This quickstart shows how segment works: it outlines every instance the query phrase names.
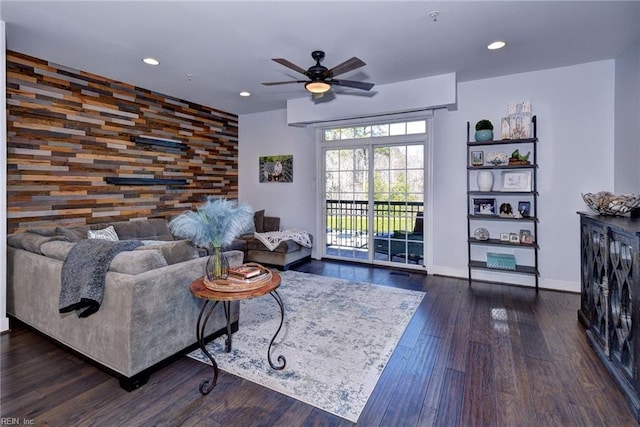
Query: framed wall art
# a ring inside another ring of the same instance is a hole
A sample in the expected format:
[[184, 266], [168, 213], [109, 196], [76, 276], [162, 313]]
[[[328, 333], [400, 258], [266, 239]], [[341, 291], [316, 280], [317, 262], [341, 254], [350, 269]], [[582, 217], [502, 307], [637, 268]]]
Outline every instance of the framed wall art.
[[525, 171], [506, 171], [502, 173], [503, 183], [502, 191], [523, 192], [527, 192], [532, 191], [531, 182], [531, 170]]
[[288, 183], [293, 181], [293, 155], [275, 155], [273, 156], [263, 156], [259, 157], [259, 182]]
[[484, 155], [483, 151], [472, 151], [471, 154], [471, 165], [474, 166], [483, 166], [484, 164]]
[[475, 215], [496, 215], [496, 199], [474, 198], [473, 201], [474, 212], [472, 213]]

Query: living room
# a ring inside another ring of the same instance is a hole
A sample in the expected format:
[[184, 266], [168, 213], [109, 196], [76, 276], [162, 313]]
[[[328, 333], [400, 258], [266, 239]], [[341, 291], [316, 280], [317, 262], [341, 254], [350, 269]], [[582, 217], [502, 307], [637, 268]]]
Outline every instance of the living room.
[[[640, 116], [640, 39], [636, 39], [617, 55], [571, 65], [546, 67], [503, 75], [460, 82], [448, 73], [375, 86], [379, 93], [372, 98], [356, 97], [340, 108], [310, 102], [307, 96], [289, 100], [286, 108], [242, 114], [237, 117], [237, 197], [254, 207], [280, 217], [283, 228], [299, 228], [319, 234], [318, 164], [315, 126], [294, 126], [301, 123], [321, 123], [348, 119], [358, 123], [357, 117], [421, 109], [432, 125], [432, 155], [430, 213], [426, 228], [427, 242], [425, 265], [430, 275], [467, 278], [466, 183], [466, 124], [487, 117], [496, 123], [506, 115], [507, 104], [529, 100], [538, 119], [539, 159], [539, 194], [540, 288], [575, 293], [580, 293], [580, 233], [578, 211], [587, 210], [580, 194], [608, 190], [619, 194], [639, 192], [640, 172], [637, 167], [640, 156], [638, 120]], [[294, 180], [285, 184], [259, 184], [257, 169], [259, 156], [290, 154], [294, 160]], [[2, 330], [8, 329], [5, 307], [6, 283], [0, 286], [0, 313]], [[37, 60], [59, 62], [45, 56], [36, 56]], [[7, 32], [6, 45], [11, 46], [11, 32]], [[264, 53], [266, 57], [281, 55], [275, 51]], [[318, 247], [313, 247], [313, 257], [319, 257]], [[3, 109], [3, 121], [8, 120], [7, 110]], [[413, 99], [406, 97], [407, 93], [418, 94]], [[3, 64], [8, 57], [3, 48]], [[215, 102], [207, 107], [218, 108]]]

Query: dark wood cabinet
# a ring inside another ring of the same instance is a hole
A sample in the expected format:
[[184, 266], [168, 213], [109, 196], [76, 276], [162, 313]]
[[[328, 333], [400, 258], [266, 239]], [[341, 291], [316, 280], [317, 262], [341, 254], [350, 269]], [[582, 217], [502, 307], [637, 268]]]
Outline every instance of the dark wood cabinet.
[[640, 421], [640, 382], [638, 376], [638, 356], [640, 352], [640, 337], [636, 337], [639, 331], [634, 331], [640, 324], [640, 267], [638, 254], [640, 250], [640, 219], [625, 217], [610, 217], [580, 212], [581, 244], [581, 304], [578, 313], [579, 320], [585, 325], [587, 339], [623, 393], [636, 420]]

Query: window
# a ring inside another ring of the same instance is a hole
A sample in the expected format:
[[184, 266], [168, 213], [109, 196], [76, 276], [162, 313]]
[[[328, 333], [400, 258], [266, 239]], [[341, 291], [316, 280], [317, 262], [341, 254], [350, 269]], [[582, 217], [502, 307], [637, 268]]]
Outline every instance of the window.
[[324, 141], [342, 141], [347, 140], [368, 138], [409, 135], [422, 134], [426, 133], [426, 120], [416, 120], [418, 121], [397, 122], [383, 123], [370, 126], [356, 126], [324, 129]]

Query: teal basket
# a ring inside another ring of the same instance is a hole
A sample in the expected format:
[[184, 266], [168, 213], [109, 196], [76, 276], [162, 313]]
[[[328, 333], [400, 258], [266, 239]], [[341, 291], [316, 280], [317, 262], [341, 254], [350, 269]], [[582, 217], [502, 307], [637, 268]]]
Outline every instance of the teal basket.
[[489, 252], [486, 254], [487, 260], [487, 267], [490, 268], [505, 270], [516, 270], [516, 261], [515, 256], [510, 254], [496, 253]]

